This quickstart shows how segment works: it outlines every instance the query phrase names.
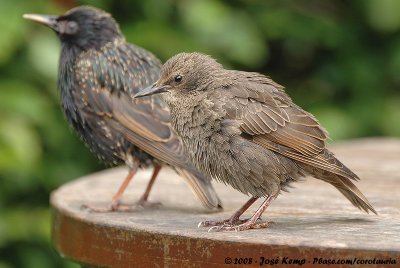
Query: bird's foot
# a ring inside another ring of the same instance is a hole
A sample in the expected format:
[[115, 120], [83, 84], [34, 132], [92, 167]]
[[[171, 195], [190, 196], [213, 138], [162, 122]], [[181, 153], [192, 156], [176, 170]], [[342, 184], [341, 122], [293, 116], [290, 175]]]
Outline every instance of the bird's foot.
[[261, 223], [257, 224], [256, 222], [262, 218], [259, 218], [253, 222], [251, 218], [246, 219], [232, 218], [228, 218], [230, 219], [219, 221], [204, 221], [199, 223], [198, 227], [212, 227], [207, 231], [210, 232], [233, 231], [241, 231], [249, 229], [257, 229], [264, 228], [268, 227], [271, 223], [269, 222]]
[[156, 209], [161, 207], [162, 205], [162, 203], [160, 202], [151, 202], [146, 199], [141, 198], [136, 204], [136, 206], [141, 208], [148, 209]]
[[210, 227], [223, 226], [230, 225], [228, 226], [239, 225], [249, 220], [247, 219], [242, 220], [238, 218], [228, 218], [230, 219], [215, 221], [203, 221], [198, 224], [198, 228], [203, 227]]
[[109, 212], [124, 212], [132, 210], [132, 207], [128, 205], [124, 205], [119, 202], [113, 202], [106, 206], [104, 207], [91, 205], [89, 204], [84, 204], [83, 203], [82, 208], [87, 210], [90, 212], [104, 213]]
[[104, 207], [91, 205], [89, 204], [84, 204], [83, 203], [82, 208], [87, 210], [90, 212], [98, 213], [117, 212], [125, 212], [132, 211], [138, 208], [149, 209], [153, 209], [161, 207], [163, 205], [159, 202], [151, 202], [147, 200], [143, 199], [141, 199], [134, 205], [125, 205], [118, 201], [114, 202], [113, 202], [109, 205]]
[[249, 220], [241, 224], [235, 225], [226, 225], [214, 226], [209, 229], [208, 232], [216, 232], [233, 231], [237, 232], [252, 229], [257, 229], [266, 228], [270, 226], [272, 222], [268, 222], [260, 223], [258, 224]]

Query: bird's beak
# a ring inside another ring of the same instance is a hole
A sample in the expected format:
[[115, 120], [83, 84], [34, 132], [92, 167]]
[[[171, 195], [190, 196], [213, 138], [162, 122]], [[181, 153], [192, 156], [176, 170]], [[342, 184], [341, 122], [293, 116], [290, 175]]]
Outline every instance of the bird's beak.
[[153, 85], [146, 88], [140, 91], [136, 94], [135, 93], [134, 98], [137, 98], [161, 93], [166, 92], [170, 89], [170, 86], [166, 85], [160, 86], [155, 85], [157, 84], [153, 84]]
[[23, 17], [25, 19], [33, 21], [41, 24], [51, 28], [57, 31], [57, 16], [48, 15], [32, 14], [24, 14]]

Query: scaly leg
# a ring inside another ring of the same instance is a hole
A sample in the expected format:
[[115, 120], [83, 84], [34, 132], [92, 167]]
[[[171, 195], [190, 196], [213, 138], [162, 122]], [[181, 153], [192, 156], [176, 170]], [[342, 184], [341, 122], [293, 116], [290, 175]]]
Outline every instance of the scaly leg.
[[209, 231], [218, 231], [216, 232], [223, 231], [241, 231], [251, 229], [267, 228], [270, 224], [271, 223], [267, 222], [259, 224], [256, 224], [256, 221], [260, 218], [262, 214], [265, 210], [272, 202], [272, 201], [276, 199], [277, 195], [277, 193], [276, 193], [267, 197], [257, 210], [252, 217], [243, 223], [238, 224], [229, 226], [224, 225], [216, 226], [210, 228]]
[[198, 227], [208, 227], [212, 226], [229, 225], [231, 226], [240, 224], [247, 221], [249, 219], [241, 220], [239, 218], [255, 201], [259, 198], [252, 197], [239, 209], [228, 219], [224, 220], [216, 221], [203, 221], [198, 224]]
[[154, 170], [150, 180], [147, 186], [145, 191], [142, 196], [139, 200], [137, 204], [138, 206], [146, 208], [153, 208], [158, 207], [162, 204], [159, 202], [155, 202], [153, 203], [148, 201], [148, 197], [154, 183], [158, 175], [160, 170], [161, 170], [161, 166], [159, 165], [154, 165]]
[[122, 211], [126, 211], [130, 209], [130, 207], [128, 206], [121, 205], [121, 200], [122, 196], [133, 177], [136, 174], [137, 170], [137, 166], [133, 166], [135, 167], [131, 168], [128, 174], [119, 188], [117, 192], [113, 197], [111, 202], [109, 206], [101, 208], [102, 207], [95, 207], [91, 205], [83, 205], [83, 207], [88, 209], [92, 212], [101, 212]]

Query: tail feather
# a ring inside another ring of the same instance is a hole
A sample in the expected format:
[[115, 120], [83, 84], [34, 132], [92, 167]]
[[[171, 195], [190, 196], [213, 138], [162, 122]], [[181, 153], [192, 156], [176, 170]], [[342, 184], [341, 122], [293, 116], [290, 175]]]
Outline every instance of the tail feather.
[[332, 185], [337, 189], [356, 207], [368, 213], [370, 211], [377, 214], [376, 210], [372, 206], [367, 199], [361, 192], [353, 183], [349, 178], [340, 175], [324, 170], [307, 165], [304, 165], [304, 169], [310, 174], [316, 178], [320, 179]]
[[371, 211], [375, 214], [377, 214], [376, 210], [374, 209], [370, 203], [366, 200], [364, 196], [362, 197], [361, 197], [357, 194], [355, 194], [353, 190], [346, 190], [338, 188], [337, 188], [353, 205], [359, 209], [364, 211], [368, 213]]
[[376, 214], [377, 214], [376, 210], [374, 209], [367, 199], [361, 192], [349, 179], [345, 178], [340, 178], [339, 176], [339, 178], [342, 182], [343, 187], [336, 187], [352, 204], [361, 210], [363, 210], [368, 213], [371, 211]]
[[196, 170], [192, 170], [188, 171], [189, 168], [183, 169], [185, 168], [174, 167], [175, 171], [184, 178], [189, 185], [191, 189], [204, 206], [210, 209], [222, 209], [222, 203], [217, 194], [211, 183], [211, 180]]

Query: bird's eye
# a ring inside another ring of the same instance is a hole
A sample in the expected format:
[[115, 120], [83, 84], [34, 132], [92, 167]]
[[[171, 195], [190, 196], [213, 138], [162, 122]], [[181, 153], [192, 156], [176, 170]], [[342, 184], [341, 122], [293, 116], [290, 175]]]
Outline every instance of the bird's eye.
[[79, 28], [78, 23], [74, 21], [68, 21], [66, 25], [65, 32], [67, 34], [76, 34]]
[[182, 81], [182, 75], [178, 75], [180, 74], [176, 75], [174, 78], [175, 82], [179, 83], [180, 82]]

